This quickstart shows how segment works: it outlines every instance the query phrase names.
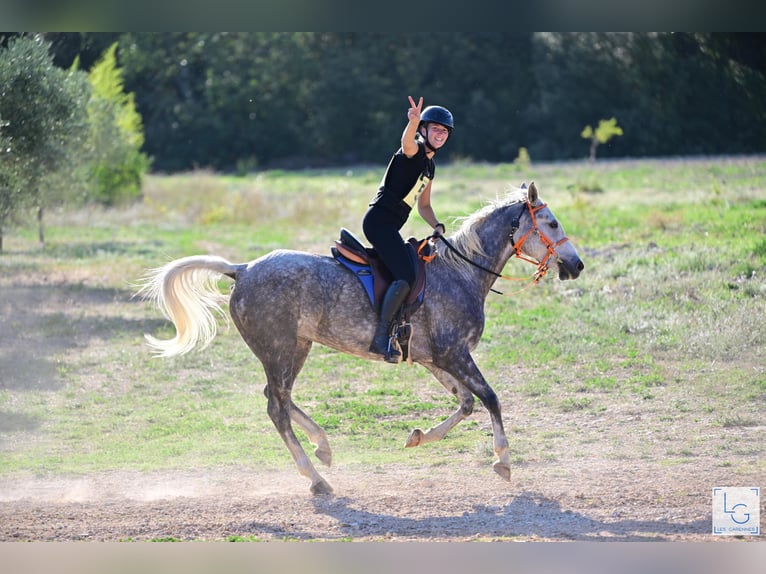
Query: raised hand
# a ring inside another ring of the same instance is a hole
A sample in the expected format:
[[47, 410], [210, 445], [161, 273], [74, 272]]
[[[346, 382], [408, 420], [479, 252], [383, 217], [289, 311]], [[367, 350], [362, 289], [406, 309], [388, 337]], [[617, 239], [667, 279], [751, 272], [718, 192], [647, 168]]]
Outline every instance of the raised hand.
[[408, 119], [411, 122], [415, 121], [419, 122], [421, 114], [423, 102], [423, 97], [420, 97], [417, 105], [412, 97], [413, 96], [408, 96], [410, 107], [407, 113]]

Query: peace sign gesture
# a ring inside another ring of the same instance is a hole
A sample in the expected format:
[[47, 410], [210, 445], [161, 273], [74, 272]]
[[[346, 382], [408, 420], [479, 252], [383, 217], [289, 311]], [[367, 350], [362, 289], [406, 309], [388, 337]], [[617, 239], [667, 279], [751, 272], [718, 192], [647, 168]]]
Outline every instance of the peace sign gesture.
[[412, 96], [408, 96], [410, 107], [407, 113], [408, 119], [411, 122], [415, 121], [419, 123], [423, 102], [423, 97], [421, 96], [417, 104], [415, 102]]

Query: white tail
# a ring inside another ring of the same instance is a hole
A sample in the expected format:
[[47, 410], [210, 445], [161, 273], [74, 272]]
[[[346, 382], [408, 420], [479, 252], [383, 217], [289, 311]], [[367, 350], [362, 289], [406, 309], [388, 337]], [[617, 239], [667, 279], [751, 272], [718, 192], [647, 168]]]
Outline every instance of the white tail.
[[200, 344], [202, 349], [211, 343], [217, 332], [216, 313], [228, 320], [222, 306], [228, 302], [229, 296], [221, 293], [216, 283], [224, 273], [230, 274], [236, 272], [237, 266], [220, 257], [205, 255], [187, 257], [175, 260], [159, 268], [151, 270], [144, 278], [137, 295], [154, 302], [166, 318], [173, 322], [176, 329], [176, 337], [163, 341], [147, 334], [145, 337], [158, 356], [169, 357], [187, 353]]

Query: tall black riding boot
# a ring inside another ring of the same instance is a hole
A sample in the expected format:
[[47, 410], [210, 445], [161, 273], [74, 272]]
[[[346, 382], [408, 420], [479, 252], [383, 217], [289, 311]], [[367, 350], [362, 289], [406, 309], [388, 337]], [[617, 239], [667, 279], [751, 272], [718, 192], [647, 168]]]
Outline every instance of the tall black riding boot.
[[391, 347], [389, 340], [390, 336], [391, 325], [397, 312], [409, 293], [411, 288], [405, 280], [395, 280], [388, 288], [383, 298], [380, 315], [380, 319], [371, 344], [369, 350], [374, 353], [384, 355], [387, 362], [398, 363], [399, 352]]

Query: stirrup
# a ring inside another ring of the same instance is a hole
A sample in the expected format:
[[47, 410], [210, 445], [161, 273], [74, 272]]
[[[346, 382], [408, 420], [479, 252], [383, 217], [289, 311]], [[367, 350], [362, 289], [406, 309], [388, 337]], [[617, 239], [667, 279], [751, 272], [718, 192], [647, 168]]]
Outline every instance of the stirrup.
[[387, 364], [388, 363], [397, 364], [401, 362], [402, 353], [396, 348], [397, 338], [397, 327], [393, 324], [388, 334], [388, 343], [386, 346], [386, 352], [382, 354]]
[[387, 349], [384, 355], [384, 360], [389, 363], [394, 364], [399, 364], [402, 355], [400, 351], [397, 349], [395, 344], [396, 336], [394, 333], [389, 336], [388, 342]]
[[379, 342], [379, 341], [377, 336], [374, 336], [369, 348], [370, 352], [380, 355], [384, 357], [389, 355], [390, 351], [392, 347], [392, 341], [393, 333], [390, 328], [385, 335], [385, 343], [379, 345], [375, 344]]

